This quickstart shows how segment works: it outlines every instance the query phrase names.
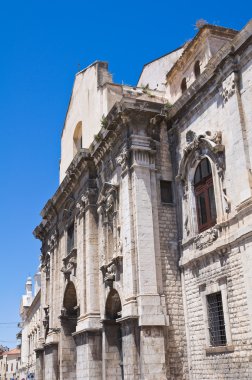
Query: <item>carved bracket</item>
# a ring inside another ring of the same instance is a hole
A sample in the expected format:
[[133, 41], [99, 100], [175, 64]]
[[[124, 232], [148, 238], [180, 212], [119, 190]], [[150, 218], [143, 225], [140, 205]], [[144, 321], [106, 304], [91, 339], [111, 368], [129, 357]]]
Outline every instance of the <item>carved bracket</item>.
[[114, 257], [107, 265], [103, 265], [100, 269], [102, 271], [104, 283], [110, 287], [112, 287], [114, 281], [118, 280], [123, 270], [123, 256], [116, 256], [118, 257]]
[[129, 167], [129, 163], [130, 153], [127, 147], [125, 145], [122, 150], [118, 156], [116, 158], [116, 162], [122, 169], [122, 173], [124, 173]]
[[101, 191], [100, 195], [98, 199], [98, 213], [102, 215], [103, 217], [107, 217], [115, 212], [117, 212], [117, 201], [118, 189], [118, 185], [113, 184], [111, 183], [105, 182]]
[[72, 275], [76, 276], [77, 258], [77, 249], [75, 248], [73, 248], [69, 254], [63, 259], [63, 266], [61, 269], [61, 273], [62, 271], [64, 275], [66, 280], [69, 280], [71, 275]]

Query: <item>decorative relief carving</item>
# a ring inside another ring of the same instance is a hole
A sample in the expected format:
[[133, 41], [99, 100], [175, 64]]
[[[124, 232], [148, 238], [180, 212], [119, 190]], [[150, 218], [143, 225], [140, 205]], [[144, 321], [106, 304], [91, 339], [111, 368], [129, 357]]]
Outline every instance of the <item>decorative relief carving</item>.
[[209, 149], [211, 151], [215, 152], [215, 153], [224, 151], [224, 147], [222, 144], [222, 133], [221, 131], [217, 131], [212, 135], [211, 131], [206, 131], [204, 134], [198, 135], [194, 132], [190, 130], [186, 133], [186, 139], [187, 145], [184, 149], [184, 154], [187, 154], [191, 151], [197, 149], [202, 145], [206, 145]]
[[225, 103], [232, 97], [235, 92], [236, 83], [235, 73], [233, 73], [230, 75], [223, 81], [222, 86], [221, 93], [224, 103]]
[[49, 331], [49, 306], [45, 306], [47, 307], [44, 307], [44, 316], [43, 323], [45, 334], [45, 339]]
[[48, 240], [48, 246], [50, 250], [51, 251], [55, 250], [54, 249], [58, 244], [58, 231], [56, 228], [52, 233], [49, 239]]
[[98, 201], [98, 209], [97, 211], [100, 216], [100, 220], [103, 231], [102, 234], [102, 249], [100, 253], [100, 265], [105, 265], [106, 263], [111, 261], [111, 259], [121, 255], [122, 251], [122, 243], [120, 237], [119, 207], [119, 199], [118, 186], [110, 183], [104, 183], [103, 187], [100, 194]]
[[73, 215], [75, 207], [75, 201], [74, 197], [69, 197], [65, 203], [64, 208], [63, 215], [62, 217], [63, 221], [66, 221], [70, 219]]
[[98, 200], [98, 213], [102, 215], [104, 223], [105, 222], [109, 221], [106, 219], [113, 215], [113, 213], [117, 211], [117, 199], [118, 185], [115, 185], [111, 183], [105, 182], [104, 184]]
[[101, 270], [103, 275], [104, 283], [109, 286], [112, 287], [114, 281], [119, 280], [120, 278], [120, 274], [122, 273], [123, 265], [123, 257], [121, 256], [116, 256], [118, 257], [114, 257], [107, 265], [103, 265], [100, 269]]
[[196, 248], [201, 250], [211, 245], [218, 237], [218, 229], [215, 227], [213, 227], [201, 233], [195, 237], [194, 241]]
[[77, 214], [80, 216], [84, 213], [86, 202], [87, 201], [85, 195], [82, 195], [76, 204]]
[[48, 252], [45, 253], [47, 254], [42, 254], [41, 257], [41, 271], [43, 271], [46, 275], [46, 280], [49, 280], [50, 278], [50, 258], [51, 254], [48, 250]]
[[122, 151], [116, 159], [116, 163], [122, 167], [122, 172], [124, 172], [128, 169], [129, 165], [129, 156], [130, 158], [129, 149], [128, 151], [127, 147], [123, 147]]
[[217, 131], [213, 133], [207, 130], [204, 134], [198, 135], [194, 131], [189, 130], [186, 134], [186, 139], [187, 145], [183, 151], [183, 157], [180, 164], [178, 174], [176, 178], [177, 180], [184, 181], [185, 185], [186, 174], [188, 170], [188, 164], [190, 161], [200, 161], [204, 156], [208, 155], [212, 159], [216, 166], [217, 171], [222, 180], [224, 176], [225, 164], [225, 159], [224, 152], [225, 148], [222, 144], [222, 135], [221, 131]]
[[65, 279], [69, 280], [71, 275], [72, 275], [76, 276], [77, 258], [77, 249], [75, 248], [73, 248], [69, 254], [63, 259], [63, 267], [61, 268], [61, 272], [63, 272]]

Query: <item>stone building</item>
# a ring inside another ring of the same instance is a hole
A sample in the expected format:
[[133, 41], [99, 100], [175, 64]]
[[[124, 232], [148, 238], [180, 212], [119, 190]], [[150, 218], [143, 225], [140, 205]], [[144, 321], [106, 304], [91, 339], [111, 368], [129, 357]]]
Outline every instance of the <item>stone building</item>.
[[28, 277], [25, 287], [26, 291], [25, 295], [23, 295], [20, 307], [20, 311], [21, 321], [19, 324], [21, 330], [17, 337], [21, 340], [21, 347], [20, 364], [18, 372], [20, 380], [25, 379], [35, 379], [36, 361], [36, 354], [35, 350], [40, 347], [40, 341], [42, 340], [41, 329], [41, 304], [40, 299], [41, 295], [40, 286], [40, 272], [37, 272], [34, 278], [34, 290], [33, 292], [32, 278]]
[[239, 32], [207, 24], [202, 26], [193, 40], [176, 50], [144, 66], [137, 87], [114, 84], [105, 62], [96, 62], [76, 75], [61, 140], [60, 186], [41, 212], [42, 221], [33, 233], [42, 241], [41, 272], [41, 306], [43, 310], [43, 323], [41, 327], [41, 344], [36, 351], [36, 380], [126, 379], [163, 380], [252, 379], [252, 276], [251, 272], [252, 216], [252, 110], [252, 21]]
[[16, 348], [0, 353], [0, 380], [20, 380], [19, 374], [18, 373], [20, 365], [20, 351], [18, 348]]

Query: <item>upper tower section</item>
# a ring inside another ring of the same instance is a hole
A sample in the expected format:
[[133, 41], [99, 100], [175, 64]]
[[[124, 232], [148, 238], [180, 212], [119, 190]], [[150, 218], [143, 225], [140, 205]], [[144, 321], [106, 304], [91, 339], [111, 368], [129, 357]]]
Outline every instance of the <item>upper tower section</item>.
[[82, 148], [88, 148], [101, 127], [102, 116], [106, 116], [109, 111], [117, 100], [120, 100], [121, 96], [118, 92], [116, 86], [112, 85], [112, 77], [108, 70], [108, 64], [105, 62], [96, 61], [85, 69], [76, 74], [71, 97], [65, 120], [64, 127], [62, 132], [61, 143], [60, 179], [60, 183], [64, 179], [66, 171], [77, 152]]
[[184, 51], [173, 66], [171, 67], [166, 76], [166, 92], [165, 96], [169, 102], [173, 104], [191, 85], [204, 71], [208, 63], [224, 45], [233, 39], [238, 32], [234, 30], [209, 24], [206, 24], [200, 28], [196, 36], [184, 46]]

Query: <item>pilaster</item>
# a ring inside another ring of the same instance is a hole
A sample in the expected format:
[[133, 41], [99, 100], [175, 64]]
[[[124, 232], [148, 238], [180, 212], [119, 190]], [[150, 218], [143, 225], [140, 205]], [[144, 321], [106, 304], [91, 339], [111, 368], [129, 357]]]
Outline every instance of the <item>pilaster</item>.
[[156, 191], [156, 179], [153, 173], [155, 172], [155, 147], [151, 138], [146, 136], [132, 135], [131, 140], [132, 164], [131, 168], [132, 172], [132, 180], [133, 190], [132, 194], [133, 200], [133, 207], [135, 218], [135, 235], [137, 254], [138, 276], [138, 303], [139, 325], [144, 326], [154, 325], [155, 326], [165, 326], [168, 322], [166, 314], [161, 301], [160, 293], [160, 285], [158, 279], [161, 275], [160, 270], [160, 253], [159, 234], [158, 229], [154, 227], [157, 222], [157, 216], [153, 206], [153, 199], [157, 196]]

